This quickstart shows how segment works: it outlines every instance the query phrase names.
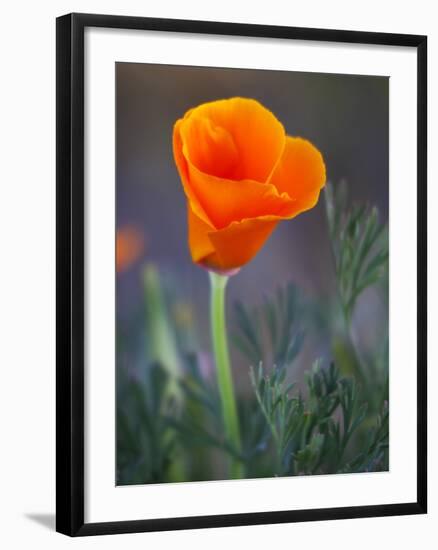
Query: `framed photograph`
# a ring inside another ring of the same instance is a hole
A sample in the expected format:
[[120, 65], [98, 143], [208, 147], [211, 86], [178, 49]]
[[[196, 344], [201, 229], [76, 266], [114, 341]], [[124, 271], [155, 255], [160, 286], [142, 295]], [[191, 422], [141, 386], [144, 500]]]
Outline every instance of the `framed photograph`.
[[98, 15], [70, 14], [57, 19], [57, 531], [74, 536], [426, 513], [426, 279], [427, 41], [423, 36]]

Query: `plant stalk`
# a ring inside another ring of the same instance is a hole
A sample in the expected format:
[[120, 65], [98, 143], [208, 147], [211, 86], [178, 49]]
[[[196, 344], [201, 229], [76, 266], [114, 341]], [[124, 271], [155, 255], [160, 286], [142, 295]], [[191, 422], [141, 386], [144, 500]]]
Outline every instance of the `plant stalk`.
[[[219, 391], [221, 400], [223, 422], [226, 437], [231, 444], [236, 453], [240, 453], [241, 449], [240, 434], [239, 424], [229, 355], [226, 329], [225, 308], [225, 290], [228, 280], [228, 276], [221, 275], [216, 273], [210, 272], [211, 293], [210, 312], [211, 330]], [[232, 456], [230, 466], [230, 475], [232, 479], [239, 479], [244, 477], [243, 463], [234, 456]]]

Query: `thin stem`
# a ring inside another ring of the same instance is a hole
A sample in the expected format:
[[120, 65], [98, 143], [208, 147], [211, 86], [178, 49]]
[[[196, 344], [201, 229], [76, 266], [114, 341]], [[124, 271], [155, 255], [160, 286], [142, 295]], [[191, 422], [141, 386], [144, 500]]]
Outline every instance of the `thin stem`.
[[146, 315], [148, 338], [150, 353], [149, 359], [162, 365], [165, 369], [169, 376], [166, 391], [167, 394], [173, 397], [179, 405], [182, 401], [182, 393], [179, 381], [181, 374], [181, 368], [175, 338], [171, 330], [167, 312], [165, 304], [164, 293], [160, 280], [159, 272], [153, 263], [148, 263], [144, 269], [143, 274], [143, 281], [146, 311]]
[[340, 308], [342, 313], [344, 334], [352, 354], [357, 373], [363, 384], [366, 385], [366, 378], [364, 372], [363, 365], [360, 359], [357, 348], [351, 333], [351, 311], [347, 307], [340, 288], [339, 279], [339, 270], [336, 251], [334, 244], [334, 238], [331, 230], [328, 212], [328, 205], [327, 196], [325, 196], [326, 216], [327, 225], [329, 232], [330, 250], [335, 271], [336, 285], [336, 291]]
[[262, 400], [258, 387], [253, 368], [250, 366], [250, 375], [251, 381], [253, 386], [257, 401], [259, 405], [263, 415], [268, 425], [273, 437], [276, 445], [279, 449], [280, 443], [280, 438], [276, 427], [274, 422], [270, 418], [269, 414]]
[[282, 447], [279, 434], [274, 421], [272, 421], [268, 412], [264, 404], [260, 395], [253, 371], [251, 366], [250, 374], [254, 389], [257, 401], [259, 405], [263, 415], [267, 423], [273, 437], [276, 451], [276, 460], [277, 464], [276, 469], [277, 474], [280, 475], [281, 473], [281, 455]]
[[[222, 407], [222, 411], [225, 434], [237, 453], [241, 451], [240, 432], [229, 355], [227, 339], [225, 313], [225, 290], [228, 279], [226, 276], [210, 272], [211, 292], [210, 317], [211, 321], [211, 330], [216, 367], [217, 377]], [[244, 477], [243, 466], [242, 462], [232, 456], [230, 467], [230, 474], [233, 479], [238, 479]]]

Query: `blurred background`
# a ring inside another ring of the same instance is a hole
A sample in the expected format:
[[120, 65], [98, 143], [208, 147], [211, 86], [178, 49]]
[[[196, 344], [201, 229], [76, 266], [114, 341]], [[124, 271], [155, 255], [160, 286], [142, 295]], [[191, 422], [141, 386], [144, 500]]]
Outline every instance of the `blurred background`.
[[[214, 376], [209, 330], [209, 284], [207, 272], [192, 263], [187, 244], [186, 201], [172, 155], [172, 132], [174, 123], [190, 108], [204, 102], [236, 96], [255, 98], [270, 109], [283, 124], [287, 134], [308, 139], [322, 152], [327, 168], [327, 179], [335, 184], [345, 181], [349, 204], [367, 204], [377, 207], [379, 222], [385, 225], [388, 215], [388, 152], [389, 78], [370, 76], [228, 69], [120, 63], [116, 66], [117, 176], [117, 368], [132, 377], [142, 377], [148, 363], [158, 360], [178, 366], [180, 350], [197, 353], [206, 376]], [[302, 351], [294, 364], [294, 378], [301, 384], [302, 373], [318, 358], [330, 363], [334, 354], [334, 335], [338, 322], [330, 305], [337, 298], [336, 278], [323, 194], [317, 207], [290, 221], [282, 222], [256, 257], [230, 280], [227, 291], [229, 333], [233, 333], [236, 323], [233, 306], [239, 300], [250, 309], [263, 303], [264, 297], [291, 282], [298, 290], [298, 298], [307, 305], [302, 321], [305, 337]], [[352, 321], [357, 344], [364, 356], [373, 350], [387, 331], [387, 289], [371, 287], [361, 294]], [[249, 391], [248, 359], [231, 345], [232, 364], [238, 392]], [[162, 314], [161, 329], [150, 325], [151, 319]], [[123, 392], [119, 392], [118, 401], [125, 399]], [[149, 341], [154, 332], [155, 345]]]

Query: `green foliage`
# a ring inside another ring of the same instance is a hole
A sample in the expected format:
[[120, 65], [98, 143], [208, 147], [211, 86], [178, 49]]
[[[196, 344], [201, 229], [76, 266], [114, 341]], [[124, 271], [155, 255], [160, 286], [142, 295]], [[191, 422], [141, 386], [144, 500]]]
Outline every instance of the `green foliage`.
[[268, 375], [264, 375], [261, 363], [256, 371], [251, 367], [250, 374], [251, 380], [257, 401], [273, 440], [276, 451], [275, 470], [275, 475], [286, 475], [291, 469], [291, 460], [299, 442], [303, 441], [306, 422], [304, 404], [301, 396], [291, 397], [290, 392], [293, 388], [293, 384], [285, 386], [286, 369], [276, 368]]
[[380, 285], [381, 289], [380, 293], [387, 306], [388, 286], [388, 229], [386, 225], [379, 222], [377, 209], [359, 205], [348, 206], [347, 187], [344, 182], [336, 186], [327, 184], [325, 193], [328, 224], [334, 263], [338, 295], [338, 304], [342, 313], [342, 331], [333, 336], [333, 348], [334, 358], [342, 373], [352, 375], [360, 382], [362, 397], [368, 404], [370, 413], [375, 414], [381, 409], [383, 403], [388, 397], [388, 336], [387, 323], [382, 324], [380, 336], [372, 353], [364, 353], [360, 348], [353, 321], [353, 317], [359, 296], [369, 287]]
[[263, 354], [261, 339], [261, 328], [257, 310], [251, 310], [241, 302], [239, 301], [234, 305], [235, 313], [235, 318], [237, 322], [240, 333], [238, 332], [232, 334], [232, 341], [245, 357], [251, 362], [255, 364], [262, 360]]
[[265, 335], [267, 342], [266, 348], [272, 350], [272, 362], [276, 365], [286, 366], [291, 364], [298, 354], [302, 346], [303, 340], [303, 332], [298, 329], [297, 320], [301, 307], [298, 300], [298, 293], [296, 287], [290, 282], [286, 287], [277, 289], [276, 293], [271, 297], [266, 296], [262, 306], [250, 309], [240, 302], [234, 305], [237, 329], [232, 336], [233, 342], [247, 359], [254, 365], [267, 359], [263, 344], [263, 336]]
[[379, 223], [377, 209], [358, 205], [347, 209], [347, 189], [344, 182], [335, 187], [328, 183], [325, 191], [327, 216], [334, 258], [339, 295], [344, 314], [348, 322], [350, 322], [357, 299], [365, 289], [379, 282], [387, 272], [389, 251], [387, 227]]
[[167, 382], [167, 388], [170, 394], [179, 400], [179, 390], [177, 382], [180, 372], [180, 362], [176, 343], [175, 332], [169, 322], [167, 309], [165, 305], [165, 299], [164, 290], [161, 284], [159, 274], [156, 268], [153, 264], [147, 264], [143, 271], [143, 283], [144, 289], [148, 344], [150, 360], [158, 363], [164, 367], [168, 373]]
[[[174, 303], [185, 304], [178, 287], [171, 287], [172, 295], [157, 273], [150, 269], [145, 276], [145, 296], [147, 305], [141, 340], [146, 349], [140, 350], [151, 364], [145, 367], [143, 359], [136, 363], [135, 375], [128, 376], [126, 366], [118, 356], [117, 411], [117, 483], [131, 484], [218, 479], [227, 478], [226, 462], [232, 457], [242, 462], [247, 478], [377, 471], [388, 470], [389, 421], [388, 410], [388, 335], [383, 326], [377, 345], [367, 354], [363, 354], [354, 338], [352, 321], [359, 297], [366, 288], [380, 284], [383, 298], [387, 293], [388, 245], [387, 227], [379, 222], [376, 208], [347, 205], [346, 185], [328, 186], [325, 192], [330, 239], [332, 247], [338, 295], [336, 303], [319, 295], [311, 301], [291, 282], [265, 298], [260, 305], [252, 308], [238, 301], [234, 308], [234, 329], [231, 336], [250, 370], [250, 385], [238, 388], [237, 401], [242, 446], [237, 450], [225, 436], [220, 399], [211, 357], [206, 358], [212, 368], [202, 369], [198, 353], [186, 354], [188, 349], [198, 349], [194, 328], [186, 311], [180, 309], [177, 318], [172, 316]], [[301, 353], [305, 332], [312, 345], [319, 330], [324, 336], [321, 346], [324, 361], [317, 361], [308, 369], [307, 354], [316, 348], [309, 346]], [[118, 351], [121, 355], [134, 346], [127, 338], [132, 332], [129, 326], [124, 335], [120, 330]], [[333, 361], [325, 354], [331, 346]]]
[[216, 386], [210, 383], [208, 379], [202, 376], [196, 356], [192, 354], [186, 358], [186, 373], [180, 384], [183, 391], [185, 405], [179, 418], [172, 417], [167, 420], [175, 427], [184, 442], [184, 446], [191, 449], [196, 449], [202, 447], [213, 447], [226, 450], [231, 453], [235, 453], [232, 446], [223, 436], [223, 432], [220, 399]]
[[369, 442], [359, 454], [352, 456], [348, 445], [357, 434], [366, 417], [367, 405], [359, 402], [359, 393], [353, 380], [340, 377], [339, 371], [331, 364], [326, 370], [317, 362], [306, 376], [308, 398], [303, 398], [293, 384], [286, 384], [285, 369], [274, 368], [270, 374], [265, 374], [261, 366], [257, 370], [251, 369], [251, 380], [259, 406], [271, 434], [275, 450], [275, 468], [274, 475], [284, 475], [336, 473], [350, 471], [370, 471], [367, 469], [387, 468], [387, 457], [385, 453], [389, 436], [387, 416], [378, 418], [376, 427], [372, 430]]
[[367, 427], [366, 440], [359, 446], [350, 444], [356, 439], [360, 439], [359, 431], [366, 418], [367, 406], [359, 401], [359, 394], [354, 380], [342, 377], [333, 364], [324, 369], [317, 361], [306, 375], [306, 397], [295, 384], [287, 383], [286, 368], [275, 367], [267, 374], [260, 364], [257, 369], [251, 368], [250, 375], [254, 395], [239, 400], [241, 425], [243, 434], [243, 450], [239, 454], [223, 436], [219, 397], [215, 386], [202, 376], [195, 356], [187, 358], [187, 371], [181, 385], [185, 399], [183, 409], [178, 411], [166, 395], [167, 372], [158, 365], [151, 366], [146, 384], [133, 379], [125, 383], [124, 390], [130, 395], [123, 409], [119, 406], [117, 423], [118, 453], [118, 484], [152, 483], [185, 480], [206, 480], [212, 478], [211, 458], [217, 450], [224, 456], [233, 456], [243, 462], [247, 478], [376, 471], [388, 469], [389, 422], [387, 406]]
[[128, 484], [162, 482], [172, 479], [172, 461], [175, 455], [175, 435], [170, 428], [167, 418], [167, 413], [171, 405], [167, 397], [168, 374], [159, 364], [153, 364], [147, 370], [147, 376], [144, 382], [134, 378], [122, 380], [119, 374], [119, 393], [117, 413], [117, 459], [118, 469], [117, 476], [119, 484]]
[[360, 472], [383, 471], [388, 469], [389, 430], [389, 412], [387, 403], [385, 403], [382, 411], [378, 416], [375, 424], [368, 437], [364, 452], [359, 454], [350, 462], [344, 467], [344, 472]]

